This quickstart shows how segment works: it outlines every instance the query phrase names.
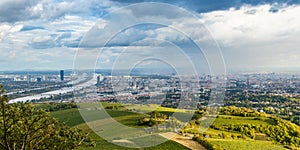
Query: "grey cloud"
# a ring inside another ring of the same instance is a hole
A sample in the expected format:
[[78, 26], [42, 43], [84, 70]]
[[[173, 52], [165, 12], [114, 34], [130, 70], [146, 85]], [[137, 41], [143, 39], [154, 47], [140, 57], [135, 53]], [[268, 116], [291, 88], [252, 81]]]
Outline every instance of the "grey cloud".
[[[201, 13], [206, 13], [211, 11], [220, 10], [227, 10], [231, 8], [235, 8], [239, 9], [241, 7], [245, 5], [250, 5], [255, 6], [263, 4], [275, 4], [279, 5], [283, 4], [292, 5], [296, 4], [296, 5], [300, 4], [300, 0], [171, 0], [173, 1], [167, 0], [111, 0], [117, 2], [124, 4], [130, 4], [140, 2], [158, 2], [167, 3], [178, 6], [194, 11]], [[278, 9], [274, 8], [269, 10], [272, 12], [277, 12]]]
[[66, 32], [56, 37], [55, 42], [56, 40], [56, 45], [59, 46], [65, 45], [63, 43], [65, 42], [63, 40], [67, 38], [69, 38], [73, 35], [69, 32]]
[[55, 30], [58, 32], [75, 32], [75, 30], [71, 30], [65, 29], [66, 30], [61, 29], [59, 30]]
[[33, 38], [31, 42], [29, 43], [33, 48], [40, 49], [44, 49], [51, 48], [55, 46], [55, 43], [52, 37], [50, 36], [46, 36], [44, 37], [37, 37]]
[[90, 0], [88, 1], [84, 0], [66, 1], [44, 0], [0, 0], [0, 22], [8, 22], [12, 23], [20, 21], [24, 21], [34, 19], [50, 20], [54, 20], [62, 17], [66, 15], [75, 15], [84, 17], [97, 16], [107, 13], [110, 8], [114, 6], [113, 2], [106, 0]]
[[139, 4], [139, 7], [133, 7], [133, 9], [131, 9], [133, 15], [137, 17], [148, 17], [146, 16], [153, 17], [160, 17], [170, 19], [180, 18], [185, 17], [189, 17], [181, 8], [175, 9], [170, 10], [169, 8], [165, 8], [165, 5], [155, 5], [153, 6], [146, 3], [144, 4]]
[[40, 29], [41, 30], [45, 29], [45, 28], [41, 26], [36, 26], [27, 25], [23, 26], [23, 28], [19, 31], [25, 31], [36, 30]]
[[53, 20], [59, 18], [60, 18], [66, 15], [74, 15], [84, 17], [100, 17], [109, 12], [110, 8], [115, 6], [117, 4], [108, 0], [76, 0], [72, 1], [53, 2], [49, 3], [43, 3], [43, 12], [42, 18]]
[[2, 0], [0, 3], [0, 22], [13, 22], [25, 20], [39, 17], [39, 14], [35, 14], [32, 12], [32, 8], [36, 5], [38, 4], [39, 0], [17, 0], [19, 1], [11, 0]]
[[76, 39], [69, 39], [73, 37], [72, 36], [71, 32], [64, 32], [66, 33], [58, 34], [53, 34], [46, 36], [36, 37], [31, 40], [28, 44], [32, 47], [38, 49], [44, 49], [56, 47], [78, 47], [79, 44], [82, 37], [80, 37]]

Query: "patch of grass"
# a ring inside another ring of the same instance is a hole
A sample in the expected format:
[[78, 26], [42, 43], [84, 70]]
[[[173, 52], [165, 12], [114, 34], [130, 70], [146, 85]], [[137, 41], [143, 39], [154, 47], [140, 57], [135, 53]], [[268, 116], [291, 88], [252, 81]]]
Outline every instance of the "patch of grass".
[[[69, 109], [52, 112], [51, 111], [51, 116], [55, 117], [56, 118], [61, 122], [65, 122], [66, 124], [70, 126], [74, 126], [87, 122], [103, 119], [110, 117], [110, 116], [114, 118], [121, 123], [125, 124], [123, 125], [136, 126], [137, 128], [137, 120], [146, 116], [143, 115], [130, 112], [115, 110], [106, 110], [108, 116], [102, 115], [105, 113], [104, 110], [86, 110], [74, 108], [75, 109]], [[84, 116], [84, 120], [83, 118], [82, 116]], [[80, 113], [81, 111], [82, 115]]]
[[96, 149], [100, 150], [103, 149], [103, 150], [107, 149], [108, 150], [121, 150], [119, 149], [126, 150], [133, 150], [130, 148], [122, 147], [109, 142], [102, 138], [97, 135], [96, 133], [92, 132], [89, 136], [95, 141], [96, 145], [96, 147], [79, 147], [79, 150], [98, 150]]
[[64, 122], [68, 125], [71, 126], [75, 126], [81, 124], [85, 122], [81, 116], [77, 108], [72, 108], [74, 109], [68, 109], [64, 110], [56, 111], [50, 113], [52, 117], [53, 117], [57, 118], [60, 122]]
[[240, 140], [222, 139], [218, 139], [208, 138], [207, 140], [214, 145], [217, 145], [222, 148], [228, 150], [247, 150], [251, 149], [256, 150], [285, 150], [285, 148], [283, 146], [272, 144], [272, 142], [267, 141], [263, 141], [245, 140]]
[[137, 121], [142, 118], [145, 117], [144, 115], [140, 114], [129, 114], [131, 115], [124, 116], [114, 117], [114, 119], [120, 123], [122, 123], [124, 125], [137, 128], [141, 128], [144, 126], [141, 126], [137, 125]]
[[[96, 147], [80, 147], [79, 150], [94, 150], [98, 149], [111, 150], [121, 150], [119, 149], [126, 150], [134, 150], [138, 148], [130, 148], [121, 146], [107, 141], [99, 136], [88, 127], [87, 124], [82, 124], [76, 127], [80, 128], [83, 129], [83, 130], [91, 132], [90, 135], [91, 138], [95, 141], [96, 145]], [[160, 144], [152, 147], [148, 147], [142, 149], [146, 150], [188, 150], [188, 148], [176, 142], [172, 141], [167, 141], [165, 142]], [[166, 140], [164, 139], [159, 139], [163, 137], [155, 137], [154, 135], [153, 140]], [[140, 139], [134, 139], [135, 143], [139, 143], [143, 141], [139, 138]]]
[[130, 110], [136, 110], [134, 111], [145, 113], [154, 111], [161, 112], [172, 112], [172, 113], [176, 112], [180, 112], [184, 113], [187, 112], [187, 111], [183, 109], [179, 109], [164, 107], [161, 106], [156, 104], [149, 104], [145, 105], [135, 104], [124, 104], [125, 107]]
[[213, 124], [216, 125], [226, 125], [233, 124], [231, 125], [244, 124], [261, 125], [273, 125], [274, 123], [274, 119], [269, 118], [265, 117], [246, 117], [234, 116], [220, 115], [214, 122]]
[[206, 130], [205, 133], [210, 135], [211, 137], [216, 138], [221, 138], [218, 136], [223, 134], [223, 133], [227, 136], [229, 137], [226, 138], [232, 138], [229, 136], [233, 135], [236, 137], [240, 135], [240, 136], [243, 134], [237, 133], [236, 133], [224, 131], [217, 130], [209, 128], [209, 129]]

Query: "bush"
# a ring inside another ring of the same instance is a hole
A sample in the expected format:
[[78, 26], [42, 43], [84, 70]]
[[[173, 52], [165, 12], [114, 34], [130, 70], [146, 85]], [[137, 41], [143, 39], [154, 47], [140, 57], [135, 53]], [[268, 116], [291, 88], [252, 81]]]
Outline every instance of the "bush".
[[193, 140], [196, 141], [206, 148], [208, 150], [223, 150], [220, 146], [216, 145], [214, 145], [208, 142], [203, 135], [198, 135], [200, 136], [195, 136], [194, 135]]

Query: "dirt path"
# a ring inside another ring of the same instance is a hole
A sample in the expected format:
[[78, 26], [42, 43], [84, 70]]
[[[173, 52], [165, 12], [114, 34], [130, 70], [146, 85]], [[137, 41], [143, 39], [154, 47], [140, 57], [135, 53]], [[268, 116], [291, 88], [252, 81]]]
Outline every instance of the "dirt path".
[[195, 141], [194, 141], [189, 137], [182, 136], [178, 134], [169, 132], [170, 133], [166, 133], [160, 134], [160, 135], [166, 138], [170, 139], [187, 147], [193, 150], [206, 150], [206, 148], [202, 146], [202, 145]]

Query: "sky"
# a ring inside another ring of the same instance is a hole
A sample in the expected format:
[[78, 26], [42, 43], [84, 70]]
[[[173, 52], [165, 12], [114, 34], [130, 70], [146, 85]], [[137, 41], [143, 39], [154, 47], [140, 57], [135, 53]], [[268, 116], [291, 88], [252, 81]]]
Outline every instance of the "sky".
[[[294, 0], [230, 0], [174, 0], [170, 1], [164, 0], [127, 0], [15, 0], [0, 0], [0, 70], [56, 70], [78, 68], [93, 68], [102, 69], [115, 68], [154, 67], [168, 66], [175, 69], [190, 68], [206, 72], [213, 70], [220, 70], [229, 72], [240, 71], [300, 71], [300, 0]], [[136, 22], [137, 20], [146, 22], [132, 26], [125, 26]], [[155, 8], [151, 3], [144, 2], [156, 2]], [[162, 3], [162, 7], [158, 7], [157, 3]], [[148, 23], [149, 19], [153, 23]]]

